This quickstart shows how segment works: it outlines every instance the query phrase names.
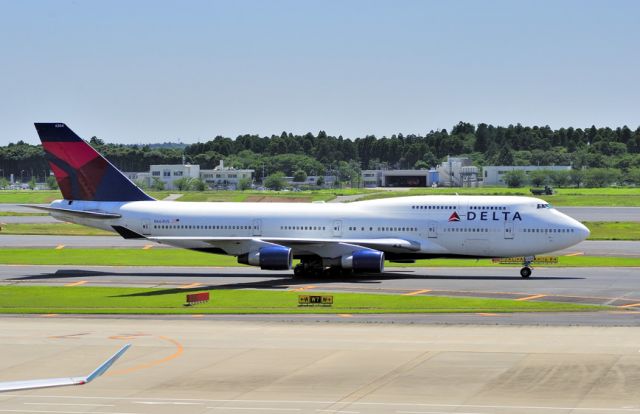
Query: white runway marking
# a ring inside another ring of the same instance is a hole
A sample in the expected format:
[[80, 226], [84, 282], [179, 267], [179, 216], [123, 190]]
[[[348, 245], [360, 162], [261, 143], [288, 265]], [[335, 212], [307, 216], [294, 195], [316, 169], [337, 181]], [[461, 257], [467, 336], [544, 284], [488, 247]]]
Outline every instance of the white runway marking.
[[115, 405], [113, 404], [101, 404], [79, 403], [57, 403], [53, 402], [49, 403], [33, 403], [25, 402], [24, 405], [32, 405], [61, 406], [81, 406], [102, 407], [111, 407]]

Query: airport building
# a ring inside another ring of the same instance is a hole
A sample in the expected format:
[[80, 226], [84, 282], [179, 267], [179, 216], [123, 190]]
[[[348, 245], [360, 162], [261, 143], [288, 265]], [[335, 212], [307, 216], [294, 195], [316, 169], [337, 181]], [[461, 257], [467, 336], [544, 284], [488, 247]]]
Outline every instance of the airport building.
[[484, 186], [501, 186], [506, 185], [503, 178], [505, 173], [518, 170], [523, 171], [528, 175], [534, 171], [567, 171], [571, 170], [571, 166], [484, 166], [482, 175]]
[[135, 182], [140, 182], [150, 187], [156, 179], [164, 182], [164, 188], [168, 190], [172, 190], [176, 189], [174, 182], [179, 179], [184, 178], [194, 178], [201, 179], [209, 189], [225, 189], [234, 190], [238, 188], [240, 180], [245, 179], [252, 180], [254, 172], [252, 169], [237, 169], [223, 166], [225, 161], [221, 160], [219, 165], [212, 169], [200, 169], [199, 165], [184, 164], [164, 165], [150, 165], [150, 172], [128, 172], [124, 173], [129, 179]]
[[433, 169], [427, 170], [362, 170], [362, 182], [364, 187], [428, 187], [435, 186], [458, 187], [474, 187], [479, 185], [479, 168], [472, 165], [472, 161], [468, 158], [464, 157], [448, 157], [447, 160]]

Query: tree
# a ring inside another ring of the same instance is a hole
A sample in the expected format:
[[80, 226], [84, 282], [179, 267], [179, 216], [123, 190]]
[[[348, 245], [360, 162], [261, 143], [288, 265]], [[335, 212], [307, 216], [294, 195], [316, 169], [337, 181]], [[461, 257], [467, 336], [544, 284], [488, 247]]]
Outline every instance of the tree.
[[49, 175], [46, 179], [46, 183], [48, 188], [53, 190], [58, 189], [58, 184], [57, 179], [53, 176]]
[[271, 174], [264, 179], [263, 185], [267, 188], [272, 190], [279, 191], [286, 187], [287, 182], [286, 181], [286, 175], [282, 172], [278, 172]]
[[189, 177], [183, 177], [173, 181], [173, 185], [177, 190], [182, 191], [186, 191], [191, 189], [192, 182], [193, 178]]
[[30, 189], [32, 190], [36, 188], [36, 181], [35, 177], [32, 176], [31, 179], [28, 184], [29, 188]]
[[640, 186], [640, 168], [630, 168], [625, 175], [625, 182], [636, 186]]
[[570, 172], [565, 170], [555, 170], [549, 172], [549, 179], [554, 186], [559, 187], [566, 187], [569, 182], [569, 176]]
[[418, 160], [414, 165], [414, 169], [424, 170], [428, 170], [429, 169], [429, 165], [424, 161], [422, 160]]
[[198, 178], [192, 178], [189, 184], [189, 190], [198, 191], [204, 191], [206, 188], [206, 183], [202, 180]]
[[584, 173], [582, 170], [576, 169], [572, 169], [569, 173], [568, 178], [571, 183], [572, 184], [578, 188], [580, 188], [580, 185], [583, 183], [584, 179]]
[[514, 165], [514, 158], [513, 151], [507, 146], [503, 146], [499, 153], [496, 161], [497, 165], [509, 166]]
[[598, 168], [594, 168], [586, 170], [584, 179], [586, 187], [605, 187], [618, 182], [621, 176], [620, 171], [616, 169]]
[[151, 186], [153, 190], [160, 191], [164, 190], [165, 188], [165, 184], [163, 181], [156, 177], [153, 177], [153, 181]]
[[139, 179], [135, 181], [134, 180], [134, 184], [138, 187], [143, 190], [147, 189], [149, 187], [144, 179]]
[[305, 182], [307, 178], [307, 175], [305, 171], [303, 170], [298, 170], [294, 173], [293, 180], [295, 182]]
[[507, 185], [509, 187], [513, 188], [522, 187], [526, 182], [526, 174], [521, 170], [514, 170], [506, 172], [503, 176], [503, 180]]
[[250, 189], [252, 184], [251, 179], [247, 178], [241, 178], [238, 183], [238, 190], [243, 191]]
[[531, 183], [534, 187], [540, 187], [548, 183], [548, 171], [540, 170], [536, 170], [538, 171], [532, 171], [529, 175]]
[[0, 189], [4, 189], [9, 186], [9, 181], [4, 177], [0, 177]]
[[319, 176], [316, 181], [316, 185], [319, 187], [323, 186], [325, 182], [325, 180], [323, 176]]

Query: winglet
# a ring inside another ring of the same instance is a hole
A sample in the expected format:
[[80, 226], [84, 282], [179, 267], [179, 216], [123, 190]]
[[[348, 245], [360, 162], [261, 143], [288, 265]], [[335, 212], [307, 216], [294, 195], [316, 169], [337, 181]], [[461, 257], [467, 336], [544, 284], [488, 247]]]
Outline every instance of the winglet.
[[131, 344], [126, 344], [118, 351], [106, 361], [97, 368], [90, 374], [85, 378], [85, 384], [90, 382], [99, 376], [100, 376], [110, 368], [115, 362], [118, 359], [127, 351]]
[[86, 377], [70, 377], [30, 380], [20, 381], [0, 382], [0, 392], [56, 387], [87, 384], [105, 372], [119, 358], [123, 355], [130, 346], [130, 344], [126, 344], [117, 352]]

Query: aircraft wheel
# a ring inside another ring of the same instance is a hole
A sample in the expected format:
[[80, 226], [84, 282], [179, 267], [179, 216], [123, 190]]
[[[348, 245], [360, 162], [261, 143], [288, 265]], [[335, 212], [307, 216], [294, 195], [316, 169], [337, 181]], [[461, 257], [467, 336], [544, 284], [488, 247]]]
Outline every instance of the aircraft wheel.
[[298, 277], [302, 277], [306, 275], [307, 274], [305, 270], [306, 270], [303, 264], [299, 264], [294, 267], [294, 276]]
[[531, 276], [532, 272], [531, 268], [527, 267], [523, 267], [520, 271], [520, 274], [522, 278], [528, 278]]

